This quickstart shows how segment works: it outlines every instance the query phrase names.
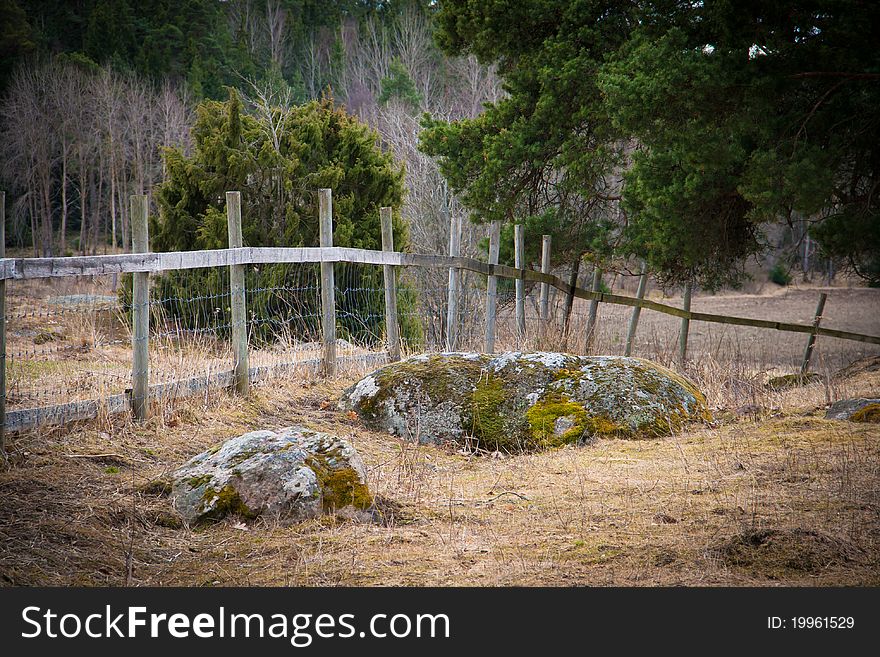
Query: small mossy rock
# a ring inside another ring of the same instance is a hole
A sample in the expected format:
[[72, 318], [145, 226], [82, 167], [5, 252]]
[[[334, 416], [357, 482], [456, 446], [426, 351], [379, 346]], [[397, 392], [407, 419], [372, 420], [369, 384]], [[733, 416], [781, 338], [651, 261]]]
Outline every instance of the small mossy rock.
[[880, 399], [872, 399], [861, 398], [842, 400], [833, 403], [826, 413], [826, 419], [848, 420], [859, 422], [880, 423]]
[[821, 374], [808, 372], [804, 374], [789, 374], [770, 378], [765, 386], [767, 389], [778, 392], [789, 389], [801, 387], [824, 381], [824, 377]]
[[613, 356], [591, 357], [551, 352], [522, 353], [509, 352], [500, 354], [454, 353], [415, 356], [375, 371], [345, 391], [338, 408], [355, 411], [368, 426], [423, 443], [458, 442], [490, 450], [511, 451], [533, 450], [587, 441], [595, 437], [645, 438], [666, 435], [691, 420], [711, 420], [704, 396], [690, 382], [670, 370], [643, 359]]
[[277, 432], [265, 430], [251, 432], [231, 439], [194, 457], [171, 475], [171, 497], [174, 505], [183, 518], [191, 524], [220, 519], [231, 514], [250, 519], [259, 516], [269, 516], [287, 521], [298, 521], [349, 507], [363, 512], [373, 504], [366, 483], [366, 472], [362, 461], [353, 447], [346, 441], [334, 436], [300, 427], [291, 427]]

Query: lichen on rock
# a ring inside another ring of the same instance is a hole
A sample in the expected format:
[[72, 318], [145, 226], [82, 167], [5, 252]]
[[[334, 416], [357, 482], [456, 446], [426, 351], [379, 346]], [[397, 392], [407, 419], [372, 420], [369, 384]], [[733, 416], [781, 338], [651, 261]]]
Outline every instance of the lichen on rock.
[[597, 437], [643, 438], [667, 434], [691, 420], [710, 420], [705, 399], [692, 383], [668, 369], [642, 359], [621, 357], [590, 357], [554, 352], [508, 352], [500, 354], [451, 353], [421, 355], [381, 368], [345, 391], [339, 405], [343, 410], [354, 410], [369, 426], [422, 443], [469, 442], [488, 450], [521, 451], [589, 441]]
[[283, 520], [300, 520], [349, 507], [362, 511], [371, 507], [372, 501], [366, 482], [365, 468], [358, 454], [348, 442], [334, 436], [300, 427], [291, 427], [278, 432], [256, 431], [231, 439], [196, 456], [172, 474], [171, 498], [175, 507], [187, 522], [196, 523], [220, 519], [228, 515], [235, 515], [248, 519], [267, 515]]

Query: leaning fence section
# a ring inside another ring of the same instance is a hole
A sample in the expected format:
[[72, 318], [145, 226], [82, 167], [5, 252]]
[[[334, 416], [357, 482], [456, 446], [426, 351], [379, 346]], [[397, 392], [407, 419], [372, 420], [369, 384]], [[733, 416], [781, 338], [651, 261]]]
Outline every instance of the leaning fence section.
[[195, 394], [217, 394], [226, 387], [246, 394], [251, 383], [276, 376], [312, 376], [360, 370], [415, 353], [444, 351], [561, 350], [575, 353], [638, 355], [681, 369], [694, 360], [732, 355], [743, 367], [809, 370], [810, 361], [822, 363], [822, 341], [847, 341], [846, 358], [880, 345], [880, 337], [832, 328], [823, 322], [824, 296], [812, 317], [800, 314], [798, 323], [770, 321], [743, 307], [743, 316], [725, 315], [703, 297], [691, 309], [690, 298], [656, 300], [646, 293], [646, 269], [627, 277], [609, 277], [596, 267], [578, 265], [565, 271], [551, 268], [552, 241], [543, 236], [540, 262], [532, 269], [526, 264], [523, 227], [514, 227], [516, 268], [498, 264], [500, 225], [488, 225], [489, 263], [460, 256], [456, 221], [450, 223], [449, 254], [400, 253], [391, 242], [391, 210], [381, 209], [383, 251], [336, 248], [332, 240], [332, 193], [320, 190], [321, 247], [288, 249], [245, 246], [241, 240], [241, 196], [228, 192], [229, 249], [202, 252], [150, 253], [145, 197], [132, 198], [133, 255], [0, 260], [4, 368], [0, 368], [0, 394], [5, 402], [4, 432], [89, 418], [105, 413], [129, 412], [143, 420], [153, 405]]

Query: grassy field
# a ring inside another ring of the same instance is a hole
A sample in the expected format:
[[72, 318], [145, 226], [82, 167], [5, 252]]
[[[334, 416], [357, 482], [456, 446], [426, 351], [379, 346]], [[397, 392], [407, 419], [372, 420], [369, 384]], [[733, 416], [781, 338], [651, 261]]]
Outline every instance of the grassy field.
[[[11, 442], [9, 467], [0, 474], [0, 582], [7, 585], [775, 585], [880, 585], [880, 426], [824, 419], [828, 384], [772, 394], [760, 408], [735, 411], [716, 409], [717, 421], [664, 439], [641, 441], [611, 440], [539, 454], [479, 456], [450, 447], [418, 446], [365, 430], [358, 421], [335, 409], [335, 400], [351, 378], [320, 382], [291, 381], [259, 387], [247, 401], [221, 392], [161, 409], [141, 427], [119, 418], [20, 435]], [[230, 519], [208, 527], [184, 528], [167, 499], [150, 486], [181, 462], [217, 442], [258, 427], [278, 428], [298, 423], [348, 437], [362, 454], [383, 520], [378, 523], [356, 523], [328, 518], [287, 526]], [[843, 376], [832, 385], [849, 396], [879, 395], [880, 376], [876, 359], [871, 367]]]
[[[366, 429], [355, 419], [334, 409], [341, 391], [365, 372], [350, 369], [333, 380], [280, 379], [256, 388], [247, 400], [216, 389], [196, 398], [157, 406], [150, 421], [139, 426], [120, 416], [11, 436], [8, 461], [0, 477], [0, 584], [11, 585], [773, 585], [880, 585], [880, 426], [824, 420], [824, 409], [833, 399], [880, 395], [880, 349], [874, 346], [820, 338], [813, 368], [825, 378], [805, 388], [774, 392], [764, 385], [770, 376], [797, 371], [806, 336], [692, 323], [688, 374], [706, 394], [716, 421], [657, 441], [610, 440], [538, 454], [471, 454], [450, 446], [417, 446]], [[363, 524], [328, 518], [287, 526], [231, 519], [209, 527], [186, 528], [154, 484], [175, 467], [209, 446], [256, 428], [278, 429], [296, 423], [348, 437], [363, 455], [382, 521]], [[9, 298], [10, 408], [22, 408], [121, 391], [129, 384], [130, 341], [109, 280], [85, 285], [70, 278], [60, 286], [36, 281], [12, 284]], [[780, 288], [764, 294], [698, 295], [695, 310], [809, 323], [819, 288]], [[232, 367], [227, 345], [209, 335], [193, 344], [169, 333], [152, 338], [151, 361], [154, 382]], [[824, 326], [880, 334], [880, 289], [830, 288]], [[586, 349], [583, 332], [587, 303], [577, 302], [569, 336], [538, 326], [522, 343], [513, 339], [502, 307], [499, 347]], [[635, 353], [674, 367], [679, 321], [644, 311]], [[630, 310], [603, 304], [593, 353], [622, 353]], [[316, 343], [255, 351], [251, 364], [319, 354]], [[839, 369], [858, 358], [863, 365], [843, 372]]]

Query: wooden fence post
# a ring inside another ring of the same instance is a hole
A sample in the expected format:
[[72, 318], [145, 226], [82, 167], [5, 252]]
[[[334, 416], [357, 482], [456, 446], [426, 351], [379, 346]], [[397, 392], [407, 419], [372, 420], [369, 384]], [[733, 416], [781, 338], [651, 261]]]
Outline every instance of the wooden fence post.
[[[629, 326], [625, 349], [625, 356], [631, 356], [634, 341], [640, 316], [641, 306], [634, 306]], [[637, 293], [636, 299], [643, 300], [646, 292], [647, 276], [647, 265], [645, 261], [642, 261]]]
[[[321, 288], [323, 343], [322, 369], [325, 376], [336, 376], [336, 321], [334, 264], [330, 262], [321, 262], [320, 268], [321, 276]], [[320, 231], [319, 235], [321, 247], [333, 247], [332, 190], [325, 188], [319, 190], [319, 215]]]
[[[494, 353], [496, 319], [497, 289], [497, 277], [490, 274], [487, 278], [486, 309], [485, 346], [485, 353]], [[498, 219], [491, 223], [489, 231], [489, 265], [497, 265], [499, 260], [500, 238], [501, 223]]]
[[[541, 272], [545, 274], [550, 274], [551, 240], [551, 235], [542, 235], [542, 242]], [[545, 323], [549, 318], [549, 291], [550, 285], [542, 282], [540, 294], [540, 312], [541, 318]]]
[[[245, 265], [230, 265], [231, 335], [234, 358], [234, 373], [235, 389], [240, 394], [245, 395], [249, 392], [248, 338], [246, 300]], [[228, 248], [239, 248], [243, 247], [241, 208], [241, 194], [237, 191], [227, 191], [226, 196], [227, 208]]]
[[[588, 352], [593, 344], [596, 327], [598, 310], [599, 303], [598, 299], [591, 299], [589, 309], [586, 333], [586, 348]], [[593, 272], [591, 291], [595, 293], [600, 292], [602, 279], [602, 269], [599, 265], [595, 265]]]
[[[459, 271], [457, 267], [450, 267], [448, 279], [447, 320], [446, 343], [446, 349], [451, 352], [455, 350], [457, 345], [459, 317], [458, 305], [459, 297]], [[449, 256], [460, 257], [461, 232], [462, 228], [461, 217], [460, 213], [453, 213], [450, 218]]]
[[[809, 369], [810, 363], [814, 349], [816, 340], [816, 333], [810, 333], [805, 349], [800, 373], [802, 377], [807, 374]], [[813, 324], [813, 328], [818, 328], [822, 318], [827, 297], [827, 293], [821, 293], [817, 307], [814, 315]]]
[[[521, 341], [525, 339], [525, 315], [524, 292], [524, 280], [521, 274], [515, 281], [516, 300], [515, 313], [517, 338]], [[522, 270], [525, 268], [524, 259], [524, 224], [515, 224], [514, 229], [514, 244], [515, 268]]]
[[572, 265], [569, 281], [569, 287], [565, 302], [563, 324], [563, 331], [566, 338], [566, 345], [569, 329], [570, 317], [572, 312], [574, 300], [574, 293], [577, 287], [580, 266], [582, 255], [579, 255]]
[[[149, 322], [150, 317], [149, 298], [149, 272], [135, 272], [132, 276], [133, 285], [132, 296], [132, 345], [133, 355], [131, 405], [134, 418], [138, 421], [147, 420], [149, 405]], [[146, 195], [131, 195], [130, 200], [130, 219], [132, 234], [132, 253], [149, 253], [148, 214], [148, 200]]]
[[[390, 265], [383, 265], [384, 285], [386, 329], [386, 338], [390, 362], [400, 361], [401, 353], [397, 309], [396, 268]], [[392, 207], [381, 207], [380, 212], [382, 247], [383, 251], [394, 252], [392, 213]]]
[[[684, 367], [686, 363], [689, 327], [690, 319], [687, 317], [681, 319], [681, 324], [679, 340], [679, 350], [678, 359], [680, 367]], [[690, 312], [691, 306], [692, 288], [694, 287], [690, 281], [686, 283], [684, 290], [683, 307], [685, 311]]]
[[[1, 279], [0, 284], [0, 460], [4, 460], [6, 456], [5, 447], [6, 403], [7, 385], [6, 368], [7, 364], [6, 359], [6, 279]], [[5, 258], [5, 191], [0, 191], [0, 258]]]

